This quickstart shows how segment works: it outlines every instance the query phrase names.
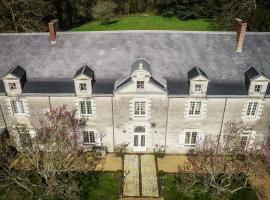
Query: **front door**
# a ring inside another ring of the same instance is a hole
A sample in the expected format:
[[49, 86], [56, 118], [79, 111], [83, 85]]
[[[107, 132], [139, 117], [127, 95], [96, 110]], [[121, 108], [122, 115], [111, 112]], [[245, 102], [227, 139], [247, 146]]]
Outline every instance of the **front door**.
[[137, 126], [137, 128], [136, 126], [134, 130], [133, 145], [134, 149], [132, 150], [137, 151], [145, 151], [146, 149], [146, 141], [145, 128], [142, 126]]

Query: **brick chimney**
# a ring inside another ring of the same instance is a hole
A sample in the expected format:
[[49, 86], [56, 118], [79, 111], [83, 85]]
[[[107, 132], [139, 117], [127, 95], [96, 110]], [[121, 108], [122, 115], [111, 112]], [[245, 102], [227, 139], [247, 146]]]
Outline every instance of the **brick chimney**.
[[56, 35], [57, 25], [57, 21], [58, 20], [55, 19], [51, 20], [48, 24], [50, 35], [50, 40], [52, 45], [55, 44], [56, 44]]
[[236, 52], [242, 52], [242, 50], [244, 42], [247, 26], [247, 22], [244, 21], [244, 20], [237, 18], [235, 20], [236, 23], [235, 23], [237, 34], [237, 43]]

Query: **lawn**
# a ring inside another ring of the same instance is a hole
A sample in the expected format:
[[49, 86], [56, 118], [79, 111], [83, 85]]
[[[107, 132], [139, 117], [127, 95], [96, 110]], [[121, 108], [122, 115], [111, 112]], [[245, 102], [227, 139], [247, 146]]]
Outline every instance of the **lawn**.
[[121, 193], [122, 176], [122, 172], [118, 171], [119, 172], [98, 172], [86, 175], [87, 176], [84, 175], [80, 176], [81, 187], [82, 187], [81, 199], [88, 200], [118, 200], [118, 198]]
[[[188, 195], [178, 190], [176, 183], [176, 181], [177, 177], [175, 175], [171, 174], [165, 174], [160, 176], [160, 181], [163, 195], [165, 200], [173, 200], [177, 199], [186, 200], [208, 200], [212, 199], [210, 193], [208, 193], [204, 194], [200, 189], [198, 186], [193, 186], [190, 190]], [[230, 200], [258, 200], [258, 199], [255, 192], [254, 191], [245, 189], [246, 190], [241, 190], [233, 195], [234, 196], [231, 196]]]
[[195, 31], [213, 31], [217, 30], [216, 23], [212, 20], [201, 19], [184, 21], [176, 18], [168, 18], [160, 16], [153, 15], [149, 15], [134, 15], [126, 16], [118, 18], [114, 18], [110, 24], [106, 25], [99, 21], [94, 21], [72, 29], [71, 31], [96, 31], [125, 30], [172, 30]]

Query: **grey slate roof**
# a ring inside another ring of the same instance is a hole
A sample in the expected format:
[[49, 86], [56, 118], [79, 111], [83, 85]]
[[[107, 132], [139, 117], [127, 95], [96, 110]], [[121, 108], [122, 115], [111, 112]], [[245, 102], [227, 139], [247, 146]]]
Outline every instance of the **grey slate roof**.
[[262, 75], [262, 76], [266, 76], [264, 74], [255, 67], [251, 66], [245, 73], [245, 76], [250, 80], [254, 79]]
[[86, 65], [85, 65], [79, 69], [76, 73], [74, 77], [75, 78], [82, 74], [87, 76], [88, 77], [93, 79], [94, 77], [94, 71], [91, 69]]
[[[114, 32], [78, 32], [58, 33], [56, 45], [51, 45], [49, 41], [49, 33], [19, 34], [0, 34], [0, 76], [2, 77], [10, 70], [11, 66], [21, 65], [26, 71], [28, 80], [25, 87], [24, 91], [38, 91], [39, 84], [36, 81], [46, 82], [52, 80], [61, 82], [55, 88], [55, 92], [64, 90], [70, 93], [71, 87], [65, 81], [71, 81], [78, 70], [85, 65], [92, 66], [96, 80], [93, 92], [108, 92], [113, 90], [113, 83], [117, 80], [129, 77], [131, 69], [132, 62], [138, 58], [144, 58], [151, 63], [151, 73], [154, 78], [158, 80], [166, 79], [169, 94], [188, 94], [188, 71], [197, 65], [201, 70], [207, 74], [209, 81], [209, 94], [227, 93], [238, 94], [246, 94], [246, 88], [241, 86], [245, 84], [245, 71], [251, 66], [257, 66], [269, 79], [270, 75], [270, 33], [247, 33], [242, 53], [235, 53], [236, 41], [236, 34], [233, 32], [190, 32], [168, 31], [118, 31]], [[230, 89], [232, 83], [236, 88]]]
[[206, 79], [207, 77], [207, 76], [205, 72], [203, 71], [198, 67], [195, 67], [191, 69], [188, 73], [188, 79], [190, 80], [196, 77], [201, 75], [205, 77]]
[[11, 74], [15, 76], [19, 79], [26, 75], [26, 71], [19, 65], [18, 65], [14, 67], [13, 67], [9, 70], [7, 74]]

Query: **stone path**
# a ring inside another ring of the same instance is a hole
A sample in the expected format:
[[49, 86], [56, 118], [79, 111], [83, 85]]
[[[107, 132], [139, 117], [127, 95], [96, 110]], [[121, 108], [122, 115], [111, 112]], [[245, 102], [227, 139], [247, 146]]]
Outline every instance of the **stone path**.
[[154, 155], [142, 155], [141, 158], [141, 174], [142, 192], [142, 196], [158, 197], [159, 195], [158, 190], [157, 177], [156, 168], [155, 159]]
[[159, 197], [159, 196], [156, 167], [155, 159], [154, 155], [125, 155], [124, 158], [124, 175], [123, 196], [128, 197]]
[[124, 158], [124, 178], [123, 195], [126, 196], [140, 196], [139, 175], [139, 163], [138, 156], [136, 155], [125, 155]]

